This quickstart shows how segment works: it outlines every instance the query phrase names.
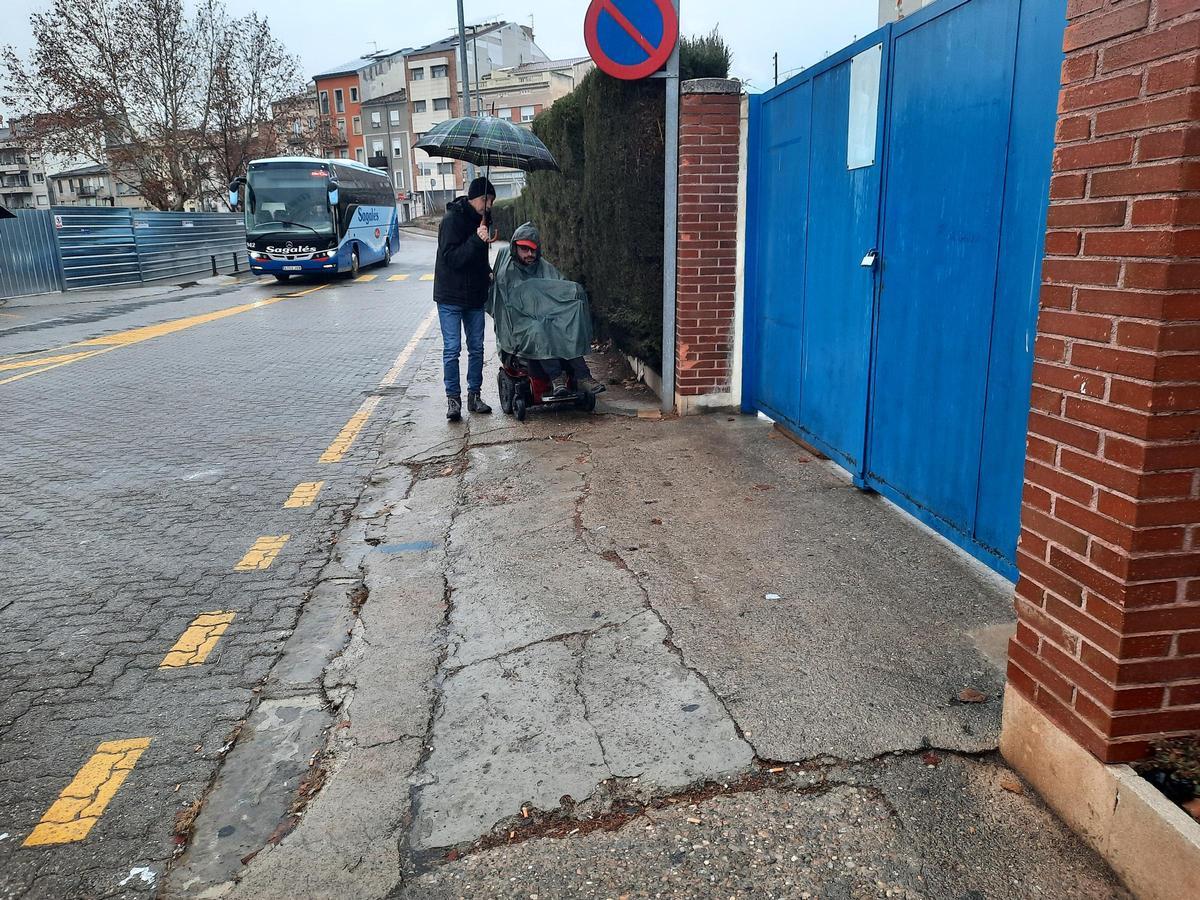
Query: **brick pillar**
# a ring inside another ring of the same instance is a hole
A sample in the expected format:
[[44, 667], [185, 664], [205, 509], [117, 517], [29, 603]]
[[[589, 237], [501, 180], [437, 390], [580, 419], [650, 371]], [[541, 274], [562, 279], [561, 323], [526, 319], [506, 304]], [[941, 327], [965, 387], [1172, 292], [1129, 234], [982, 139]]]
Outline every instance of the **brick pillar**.
[[740, 82], [721, 79], [696, 79], [681, 86], [676, 321], [676, 409], [683, 414], [736, 405], [733, 389], [734, 324], [736, 303], [741, 101]]
[[1016, 595], [1019, 629], [1010, 646], [1009, 685], [1102, 762], [1128, 761], [1142, 756], [1154, 738], [1200, 731], [1200, 261], [1200, 17], [1200, 0], [1070, 0], [1035, 361]]

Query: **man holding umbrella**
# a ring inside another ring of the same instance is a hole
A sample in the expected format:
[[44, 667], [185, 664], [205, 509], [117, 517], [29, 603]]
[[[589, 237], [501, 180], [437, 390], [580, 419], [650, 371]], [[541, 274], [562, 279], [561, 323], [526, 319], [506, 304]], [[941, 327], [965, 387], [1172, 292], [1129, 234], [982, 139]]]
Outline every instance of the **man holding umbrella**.
[[[478, 396], [482, 382], [483, 308], [488, 288], [488, 244], [495, 239], [483, 222], [495, 198], [495, 190], [487, 177], [480, 177], [471, 182], [467, 197], [452, 201], [441, 224], [435, 275], [434, 297], [439, 306], [444, 343], [444, 376], [448, 399], [447, 418], [456, 422], [461, 416], [458, 373], [460, 331], [468, 336], [468, 410], [482, 414], [492, 411]], [[530, 171], [559, 171], [559, 166], [545, 145], [530, 131], [514, 123], [491, 116], [465, 116], [439, 123], [419, 138], [413, 146], [431, 156], [461, 160], [477, 166], [504, 166]]]
[[450, 203], [439, 227], [433, 294], [438, 310], [443, 342], [443, 376], [447, 399], [447, 420], [457, 421], [461, 418], [460, 357], [462, 338], [465, 333], [468, 355], [467, 388], [467, 408], [471, 413], [488, 414], [493, 410], [481, 399], [484, 355], [485, 307], [490, 284], [489, 245], [495, 239], [487, 224], [488, 213], [496, 197], [495, 189], [485, 177], [472, 180], [466, 197], [459, 197]]

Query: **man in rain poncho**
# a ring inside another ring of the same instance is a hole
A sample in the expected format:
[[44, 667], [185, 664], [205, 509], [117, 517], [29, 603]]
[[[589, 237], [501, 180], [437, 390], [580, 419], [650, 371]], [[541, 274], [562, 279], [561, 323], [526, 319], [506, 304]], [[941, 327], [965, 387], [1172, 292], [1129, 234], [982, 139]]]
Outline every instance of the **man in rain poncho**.
[[566, 365], [574, 376], [578, 390], [600, 394], [606, 387], [594, 380], [583, 357], [590, 347], [592, 335], [590, 311], [586, 294], [581, 285], [568, 280], [541, 255], [540, 233], [532, 223], [525, 223], [514, 230], [510, 247], [501, 251], [497, 260], [487, 308], [494, 320], [498, 346], [501, 351], [520, 356], [532, 373], [551, 381], [555, 396], [566, 396], [569, 392]]

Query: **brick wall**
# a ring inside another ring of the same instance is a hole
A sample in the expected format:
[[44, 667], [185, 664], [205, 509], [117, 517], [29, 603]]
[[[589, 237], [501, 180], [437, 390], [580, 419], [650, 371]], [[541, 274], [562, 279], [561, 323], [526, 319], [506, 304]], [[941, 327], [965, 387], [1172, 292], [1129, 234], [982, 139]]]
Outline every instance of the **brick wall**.
[[1200, 261], [1200, 16], [1200, 0], [1069, 0], [1061, 94], [1034, 370], [1017, 592], [1018, 632], [1010, 647], [1009, 682], [1087, 748], [1105, 762], [1135, 759], [1160, 735], [1200, 731]]
[[677, 408], [686, 414], [698, 407], [688, 399], [709, 395], [728, 395], [731, 390], [737, 264], [736, 260], [741, 97], [738, 82], [712, 79], [701, 79], [683, 84], [680, 115], [680, 136], [676, 324], [676, 384]]

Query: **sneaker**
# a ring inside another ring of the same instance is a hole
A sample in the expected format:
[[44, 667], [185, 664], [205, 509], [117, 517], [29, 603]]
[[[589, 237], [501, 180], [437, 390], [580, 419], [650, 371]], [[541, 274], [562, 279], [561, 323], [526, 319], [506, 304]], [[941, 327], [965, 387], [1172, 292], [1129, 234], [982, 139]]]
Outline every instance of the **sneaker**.
[[589, 376], [577, 380], [577, 385], [580, 391], [589, 392], [593, 394], [598, 394], [607, 390], [606, 385], [597, 381]]
[[477, 414], [491, 414], [492, 408], [482, 400], [480, 392], [474, 392], [468, 392], [467, 399], [467, 407], [469, 412]]
[[453, 422], [461, 420], [461, 410], [462, 412], [461, 400], [459, 397], [447, 397], [447, 411], [446, 416], [448, 420]]
[[556, 397], [566, 397], [570, 392], [568, 386], [568, 376], [564, 373], [552, 380], [553, 395]]

